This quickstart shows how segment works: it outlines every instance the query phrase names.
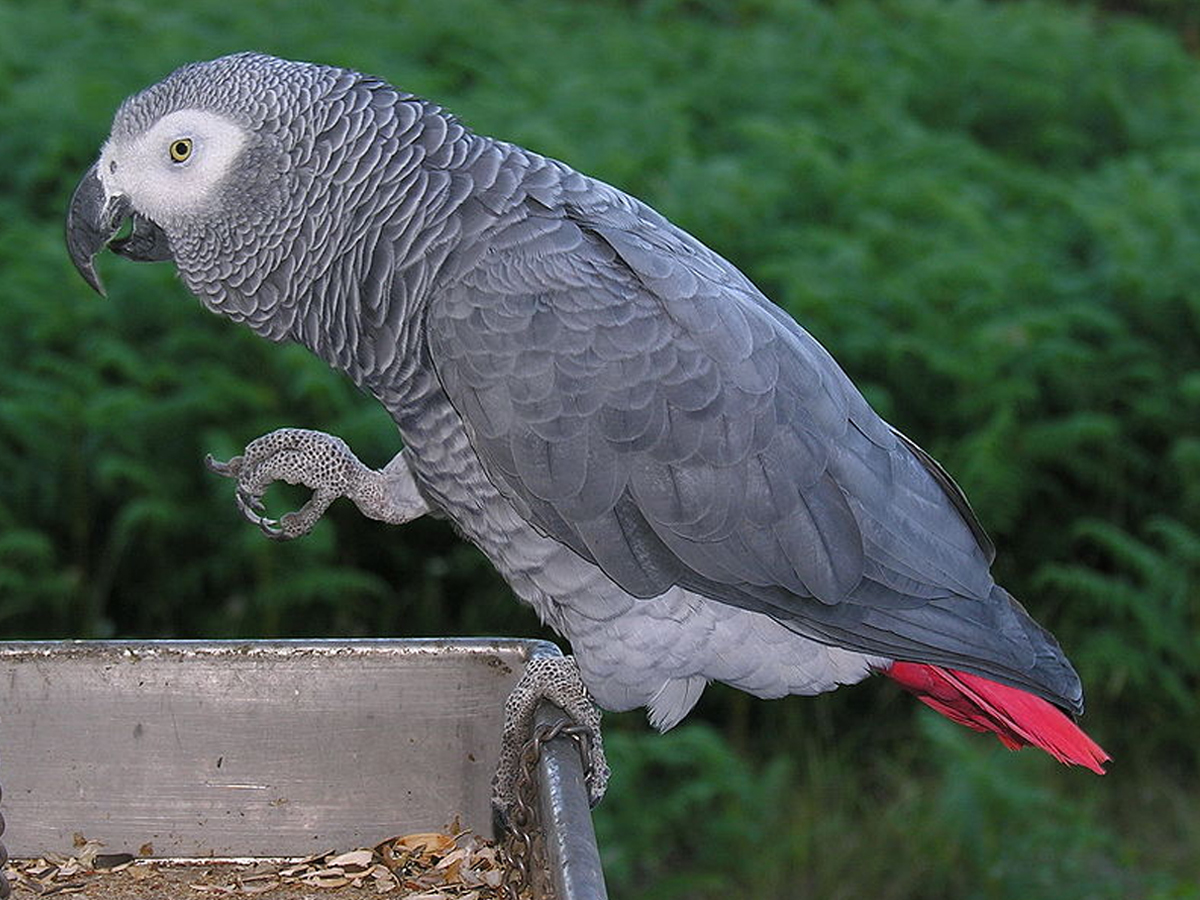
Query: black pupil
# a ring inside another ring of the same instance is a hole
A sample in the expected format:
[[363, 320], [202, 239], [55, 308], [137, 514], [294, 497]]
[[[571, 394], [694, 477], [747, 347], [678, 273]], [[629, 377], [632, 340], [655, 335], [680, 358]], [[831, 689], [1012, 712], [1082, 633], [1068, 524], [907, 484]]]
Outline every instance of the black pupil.
[[175, 155], [178, 157], [183, 157], [187, 155], [189, 151], [189, 147], [186, 141], [179, 141], [174, 144]]

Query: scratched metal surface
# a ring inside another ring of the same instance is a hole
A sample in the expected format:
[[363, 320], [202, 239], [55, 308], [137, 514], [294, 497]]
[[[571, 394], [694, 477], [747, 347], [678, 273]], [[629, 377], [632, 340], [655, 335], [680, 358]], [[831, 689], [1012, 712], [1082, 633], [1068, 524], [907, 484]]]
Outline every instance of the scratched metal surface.
[[[560, 736], [544, 745], [539, 763], [539, 811], [544, 833], [548, 869], [550, 873], [553, 895], [561, 900], [607, 900], [606, 886], [591, 816], [582, 763], [578, 746], [566, 736]], [[552, 725], [567, 717], [558, 709], [543, 700], [534, 719], [537, 725]]]
[[370, 845], [391, 835], [444, 828], [453, 818], [485, 835], [491, 833], [490, 784], [498, 752], [504, 700], [530, 654], [559, 651], [543, 642], [511, 640], [254, 641], [250, 642], [0, 642], [0, 769], [9, 851], [18, 858], [71, 849], [74, 833], [104, 842], [106, 852], [149, 850], [156, 857], [290, 856]]

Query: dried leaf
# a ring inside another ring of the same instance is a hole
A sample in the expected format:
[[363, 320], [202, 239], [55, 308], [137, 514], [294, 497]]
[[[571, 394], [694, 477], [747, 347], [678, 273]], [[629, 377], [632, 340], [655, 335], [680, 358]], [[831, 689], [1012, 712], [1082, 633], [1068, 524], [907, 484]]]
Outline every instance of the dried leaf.
[[119, 885], [121, 876], [142, 883], [137, 890], [158, 892], [158, 882], [146, 882], [152, 876], [161, 876], [181, 890], [185, 884], [200, 896], [265, 895], [288, 884], [313, 890], [303, 896], [317, 898], [316, 890], [331, 891], [346, 887], [346, 892], [329, 894], [330, 900], [356, 897], [355, 889], [381, 894], [395, 892], [405, 900], [501, 900], [504, 875], [496, 848], [476, 834], [456, 830], [453, 835], [435, 832], [409, 834], [381, 843], [373, 851], [366, 847], [338, 853], [331, 851], [279, 866], [260, 862], [254, 865], [224, 864], [180, 869], [161, 862], [134, 860], [131, 854], [100, 854], [98, 842], [80, 838], [76, 848], [77, 855], [69, 857], [50, 853], [36, 860], [15, 861], [8, 869], [13, 886], [37, 896], [78, 893], [86, 889], [89, 895], [108, 896], [108, 885]]
[[257, 882], [267, 880], [278, 880], [278, 874], [271, 872], [263, 872], [239, 876], [237, 880], [241, 883], [246, 883]]
[[75, 857], [78, 865], [85, 869], [91, 869], [95, 868], [95, 861], [103, 845], [99, 841], [87, 840], [81, 845], [77, 842], [82, 836], [76, 834], [76, 847], [81, 848]]
[[444, 856], [435, 866], [436, 869], [442, 869], [447, 868], [456, 863], [460, 863], [467, 858], [468, 851], [462, 848], [456, 848]]
[[416, 833], [399, 837], [394, 843], [401, 848], [424, 854], [435, 855], [440, 855], [454, 848], [455, 844], [453, 837], [442, 833], [433, 832], [429, 833]]
[[377, 892], [383, 893], [399, 887], [400, 882], [391, 871], [382, 866], [377, 866], [372, 871], [372, 876], [374, 880]]
[[80, 883], [68, 883], [70, 884], [56, 885], [51, 887], [41, 892], [41, 896], [49, 896], [58, 894], [73, 893], [79, 893], [85, 890], [85, 885]]
[[336, 851], [332, 849], [305, 858], [297, 863], [297, 865], [311, 865], [319, 863], [323, 863], [326, 858], [333, 855]]
[[340, 877], [346, 874], [344, 870], [340, 867], [324, 867], [326, 868], [316, 869], [304, 877], [328, 878], [333, 877]]
[[340, 854], [328, 860], [327, 864], [331, 866], [338, 866], [346, 868], [357, 868], [366, 869], [371, 866], [375, 855], [371, 849], [360, 849]]
[[277, 880], [258, 883], [248, 885], [244, 884], [241, 885], [241, 893], [252, 895], [265, 893], [276, 889], [281, 886], [281, 882]]
[[481, 878], [487, 886], [494, 889], [498, 889], [503, 882], [504, 878], [503, 872], [499, 869], [494, 869], [481, 873]]
[[301, 878], [300, 882], [308, 886], [323, 888], [332, 888], [341, 887], [350, 884], [352, 880], [342, 875], [325, 874], [319, 873], [315, 873]]

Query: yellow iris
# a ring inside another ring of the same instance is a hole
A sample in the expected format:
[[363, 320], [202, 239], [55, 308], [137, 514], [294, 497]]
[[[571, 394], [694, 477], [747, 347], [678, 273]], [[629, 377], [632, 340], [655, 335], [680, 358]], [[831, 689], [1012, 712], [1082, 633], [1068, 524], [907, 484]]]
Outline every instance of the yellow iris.
[[193, 145], [191, 138], [180, 138], [171, 142], [169, 149], [170, 156], [172, 160], [178, 163], [184, 162], [191, 156]]

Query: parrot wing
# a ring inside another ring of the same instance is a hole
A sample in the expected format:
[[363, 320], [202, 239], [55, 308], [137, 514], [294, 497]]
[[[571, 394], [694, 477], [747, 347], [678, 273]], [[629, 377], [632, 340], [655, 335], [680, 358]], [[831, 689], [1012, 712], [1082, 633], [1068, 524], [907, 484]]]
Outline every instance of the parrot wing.
[[485, 467], [500, 490], [536, 528], [573, 548], [634, 597], [653, 597], [675, 584], [715, 600], [769, 614], [805, 636], [862, 652], [952, 666], [1023, 687], [1074, 710], [1082, 705], [1079, 680], [1054, 641], [990, 578], [991, 546], [961, 493], [940, 466], [876, 415], [827, 351], [730, 264], [637, 200], [575, 174], [549, 201], [544, 190], [514, 200], [469, 266], [452, 275], [430, 303], [427, 338], [431, 360]]

